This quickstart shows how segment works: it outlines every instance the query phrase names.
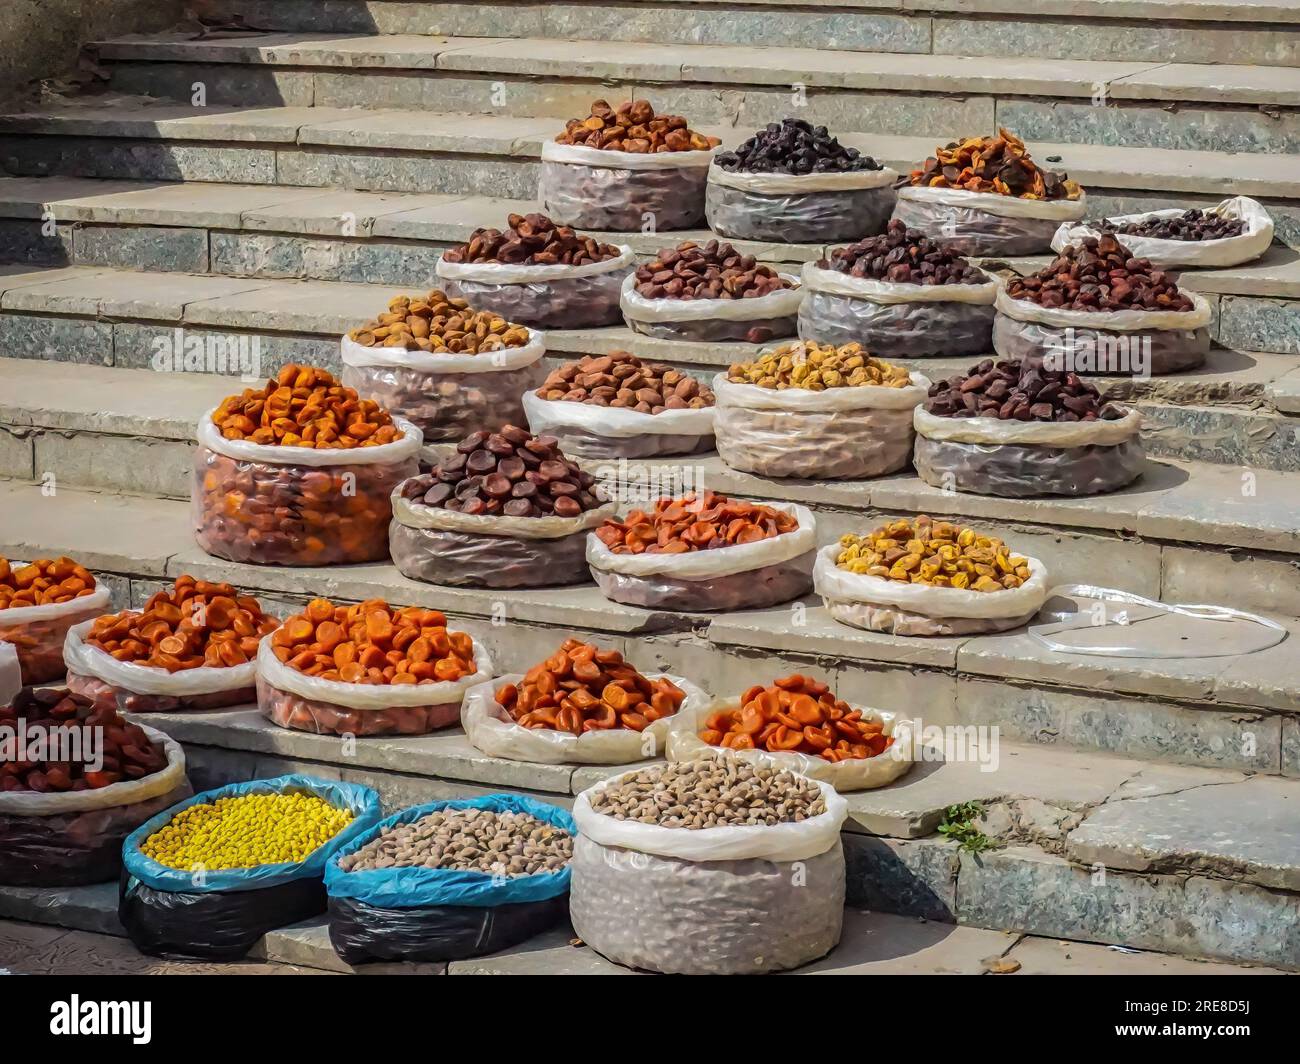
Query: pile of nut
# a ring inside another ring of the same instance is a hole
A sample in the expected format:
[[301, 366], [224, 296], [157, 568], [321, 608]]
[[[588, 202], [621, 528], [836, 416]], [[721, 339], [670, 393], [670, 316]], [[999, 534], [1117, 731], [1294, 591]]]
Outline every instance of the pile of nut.
[[96, 587], [95, 577], [83, 566], [68, 557], [62, 556], [56, 559], [37, 559], [28, 564], [15, 567], [5, 557], [0, 557], [0, 610], [61, 603], [92, 594]]
[[1179, 215], [1118, 223], [1108, 219], [1098, 222], [1096, 227], [1104, 232], [1151, 238], [1193, 242], [1238, 237], [1245, 231], [1245, 219], [1228, 217], [1214, 212], [1191, 208]]
[[452, 263], [496, 263], [516, 265], [583, 265], [618, 257], [621, 253], [619, 248], [576, 233], [571, 227], [558, 225], [543, 213], [523, 215], [513, 213], [508, 216], [508, 229], [503, 232], [494, 228], [477, 228], [467, 243], [451, 248], [443, 254], [443, 260]]
[[224, 438], [264, 445], [330, 449], [351, 449], [392, 443], [401, 436], [389, 413], [373, 401], [361, 398], [355, 390], [341, 385], [327, 370], [289, 363], [259, 390], [249, 389], [223, 400], [211, 417]]
[[802, 340], [784, 344], [751, 362], [733, 364], [729, 367], [728, 380], [733, 383], [751, 384], [761, 388], [778, 390], [795, 389], [821, 391], [834, 388], [867, 386], [901, 388], [910, 385], [910, 374], [903, 368], [870, 356], [860, 343], [855, 342], [836, 347], [811, 340]]
[[1137, 258], [1110, 233], [1097, 238], [1090, 237], [1064, 248], [1061, 254], [1046, 267], [1032, 275], [1012, 279], [1007, 286], [1007, 294], [1013, 299], [1029, 301], [1047, 308], [1089, 311], [1137, 310], [1190, 311], [1195, 307], [1193, 301], [1181, 292], [1170, 273], [1154, 268], [1146, 258]]
[[1041, 358], [994, 360], [987, 359], [973, 366], [966, 374], [935, 382], [929, 390], [923, 407], [928, 413], [944, 417], [993, 417], [1003, 420], [1069, 422], [1122, 419], [1124, 410], [1103, 400], [1095, 386], [1072, 372], [1047, 368]]
[[336, 606], [325, 599], [313, 599], [301, 613], [288, 618], [270, 637], [275, 658], [299, 672], [326, 680], [375, 685], [416, 685], [459, 680], [476, 672], [473, 643], [468, 633], [448, 631], [446, 616], [439, 611], [417, 607], [392, 608], [382, 600], [374, 599], [348, 606]]
[[769, 266], [759, 264], [753, 256], [740, 254], [731, 244], [713, 239], [702, 245], [692, 241], [683, 242], [675, 248], [660, 250], [655, 259], [639, 267], [635, 272], [636, 292], [646, 299], [723, 299], [732, 300], [757, 298], [778, 290], [792, 288], [792, 284]]
[[684, 372], [665, 365], [643, 361], [628, 351], [615, 350], [604, 355], [592, 355], [566, 363], [550, 373], [536, 394], [544, 400], [578, 402], [655, 414], [674, 409], [698, 409], [714, 405], [714, 395], [708, 387]]
[[82, 760], [20, 759], [6, 751], [5, 744], [0, 744], [0, 791], [67, 792], [99, 789], [123, 781], [140, 779], [165, 769], [168, 760], [163, 746], [152, 742], [140, 726], [127, 721], [112, 707], [93, 704], [90, 700], [58, 688], [25, 689], [9, 707], [0, 706], [0, 729], [16, 732], [20, 718], [32, 734], [63, 728], [91, 728], [99, 739], [93, 744], [88, 738], [82, 747]]
[[650, 103], [644, 100], [624, 101], [615, 110], [604, 99], [593, 102], [588, 118], [568, 120], [564, 131], [555, 137], [556, 143], [641, 154], [650, 153], [709, 150], [721, 143], [719, 138], [703, 135], [688, 128], [687, 119], [681, 116], [656, 114]]
[[894, 581], [985, 592], [996, 592], [1019, 587], [1031, 576], [1027, 558], [1013, 554], [1003, 541], [945, 521], [935, 522], [925, 514], [913, 519], [899, 519], [878, 528], [865, 536], [850, 534], [841, 537], [836, 563], [839, 568]]
[[827, 257], [817, 262], [819, 268], [833, 270], [854, 277], [917, 285], [974, 284], [986, 283], [989, 278], [955, 251], [915, 230], [908, 229], [901, 221], [891, 219], [885, 233], [831, 251]]
[[232, 667], [254, 660], [260, 638], [275, 629], [280, 622], [263, 612], [257, 598], [241, 595], [231, 584], [195, 580], [193, 576], [181, 575], [170, 590], [160, 590], [150, 597], [141, 611], [129, 610], [96, 618], [84, 641], [123, 662], [165, 669], [169, 674], [199, 667]]
[[1030, 157], [1023, 142], [1004, 128], [1000, 128], [996, 137], [972, 137], [960, 142], [952, 142], [927, 159], [922, 168], [912, 171], [907, 181], [912, 185], [958, 189], [983, 193], [992, 193], [1032, 200], [1077, 199], [1081, 194], [1080, 186], [1065, 175], [1041, 169]]
[[496, 432], [477, 431], [458, 443], [455, 454], [435, 465], [430, 473], [411, 478], [402, 485], [401, 495], [411, 501], [471, 515], [521, 517], [557, 516], [570, 518], [603, 505], [606, 500], [594, 477], [565, 457], [553, 436], [534, 436], [520, 427], [508, 425]]
[[571, 637], [549, 658], [530, 669], [518, 684], [506, 683], [495, 692], [496, 700], [522, 727], [563, 731], [578, 735], [591, 731], [621, 728], [640, 732], [657, 720], [677, 713], [686, 693], [668, 679], [649, 680], [626, 661], [618, 650], [602, 650]]
[[871, 157], [861, 155], [857, 148], [842, 146], [825, 126], [813, 126], [806, 120], [786, 117], [779, 123], [771, 123], [741, 144], [737, 149], [719, 153], [714, 160], [721, 169], [732, 172], [771, 173], [798, 175], [863, 171], [877, 171], [884, 168]]
[[399, 296], [389, 301], [388, 311], [379, 315], [375, 320], [348, 332], [348, 338], [363, 347], [384, 347], [448, 354], [479, 354], [527, 345], [530, 333], [525, 326], [510, 323], [492, 311], [473, 311], [464, 299], [450, 297], [441, 290], [434, 289], [424, 296]]
[[670, 554], [707, 550], [760, 541], [797, 530], [798, 524], [795, 515], [770, 506], [733, 499], [708, 491], [702, 497], [693, 492], [676, 499], [660, 498], [652, 511], [633, 510], [622, 520], [608, 519], [594, 534], [615, 554]]
[[696, 830], [715, 827], [770, 825], [801, 821], [824, 814], [828, 809], [819, 787], [812, 780], [792, 772], [754, 766], [738, 759], [721, 757], [651, 766], [628, 774], [591, 794], [592, 810], [615, 819], [665, 827]]
[[477, 872], [511, 877], [561, 871], [572, 857], [573, 839], [569, 834], [526, 813], [472, 808], [458, 809], [448, 808], [427, 814], [414, 822], [384, 826], [375, 838], [337, 861], [343, 872], [412, 867]]
[[883, 733], [883, 723], [835, 697], [825, 683], [797, 674], [775, 680], [771, 686], [754, 685], [741, 696], [739, 707], [710, 714], [698, 736], [707, 744], [737, 750], [753, 749], [814, 755], [832, 763], [878, 756], [893, 744], [893, 739]]

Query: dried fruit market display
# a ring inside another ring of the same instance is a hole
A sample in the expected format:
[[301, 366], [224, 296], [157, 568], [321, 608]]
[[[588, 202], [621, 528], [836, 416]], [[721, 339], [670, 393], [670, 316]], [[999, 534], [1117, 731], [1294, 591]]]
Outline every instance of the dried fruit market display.
[[64, 676], [63, 647], [68, 630], [73, 626], [102, 612], [110, 604], [110, 588], [98, 584], [94, 575], [81, 564], [68, 557], [36, 559], [26, 564], [14, 563], [0, 555], [0, 644], [7, 644], [16, 658], [20, 685], [30, 685], [61, 680]]

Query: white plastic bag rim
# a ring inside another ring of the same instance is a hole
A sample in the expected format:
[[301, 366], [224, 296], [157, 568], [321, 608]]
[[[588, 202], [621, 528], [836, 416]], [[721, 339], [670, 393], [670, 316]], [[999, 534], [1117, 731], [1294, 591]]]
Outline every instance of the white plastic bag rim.
[[91, 594], [82, 596], [60, 603], [53, 603], [30, 606], [16, 607], [0, 610], [0, 627], [6, 628], [14, 626], [55, 620], [92, 610], [105, 611], [111, 602], [111, 590], [96, 578], [96, 585]]
[[1129, 309], [1114, 311], [1087, 311], [1044, 307], [1027, 300], [1019, 300], [1010, 296], [1005, 288], [999, 287], [994, 304], [998, 312], [1018, 321], [1031, 322], [1062, 328], [1069, 327], [1103, 331], [1193, 330], [1208, 326], [1212, 317], [1212, 309], [1205, 297], [1195, 291], [1179, 288], [1179, 293], [1191, 299], [1194, 305], [1190, 311], [1139, 310]]
[[655, 415], [630, 409], [563, 400], [546, 400], [530, 389], [522, 395], [522, 404], [531, 430], [536, 434], [548, 434], [559, 428], [580, 429], [602, 437], [623, 439], [652, 434], [680, 436], [714, 435], [714, 407], [666, 409]]
[[402, 498], [399, 485], [392, 494], [391, 499], [394, 521], [407, 528], [475, 534], [533, 540], [552, 540], [595, 528], [617, 513], [617, 504], [611, 501], [571, 518], [559, 516], [515, 517], [504, 515], [477, 515], [461, 513]]
[[706, 150], [692, 150], [672, 152], [637, 153], [590, 148], [584, 145], [564, 145], [549, 139], [542, 144], [541, 161], [615, 170], [642, 171], [680, 169], [708, 169], [715, 155], [722, 150], [721, 144]]
[[20, 692], [23, 686], [21, 668], [16, 647], [11, 643], [0, 641], [0, 707], [9, 706]]
[[989, 280], [982, 284], [963, 284], [925, 285], [890, 282], [874, 279], [853, 277], [839, 271], [819, 267], [811, 261], [804, 264], [801, 276], [803, 287], [808, 291], [859, 299], [878, 304], [921, 303], [944, 303], [951, 302], [980, 305], [993, 305], [1001, 283], [1000, 279], [977, 267]]
[[516, 370], [532, 365], [542, 359], [546, 352], [545, 333], [528, 328], [529, 338], [527, 344], [477, 354], [455, 353], [442, 354], [400, 348], [366, 347], [357, 343], [345, 334], [341, 339], [341, 357], [344, 365], [359, 368], [374, 366], [402, 369], [436, 375], [501, 372]]
[[759, 195], [797, 195], [821, 192], [866, 190], [892, 186], [899, 177], [898, 172], [888, 167], [877, 170], [864, 170], [830, 173], [815, 173], [803, 175], [730, 171], [723, 169], [714, 161], [708, 172], [708, 183], [731, 188]]
[[988, 417], [942, 417], [929, 413], [919, 406], [914, 410], [913, 423], [918, 434], [927, 439], [948, 442], [989, 445], [1037, 445], [1053, 447], [1104, 446], [1123, 444], [1137, 437], [1142, 426], [1142, 416], [1136, 408], [1127, 408], [1123, 417], [1116, 420], [1097, 420], [1089, 422], [1026, 422]]
[[1062, 222], [1082, 219], [1086, 213], [1086, 192], [1082, 191], [1076, 200], [1031, 200], [994, 193], [985, 193], [939, 187], [907, 185], [898, 190], [898, 199], [985, 212], [996, 216]]
[[767, 389], [756, 385], [729, 381], [726, 373], [718, 373], [712, 384], [719, 407], [802, 413], [822, 413], [869, 409], [904, 410], [913, 408], [924, 401], [932, 382], [920, 372], [909, 372], [910, 386], [895, 388], [878, 385], [832, 388], [819, 391], [801, 388]]
[[392, 415], [392, 423], [402, 434], [399, 439], [386, 444], [348, 449], [262, 445], [243, 440], [225, 439], [217, 428], [213, 419], [215, 407], [200, 418], [196, 435], [199, 445], [210, 451], [238, 461], [281, 466], [326, 467], [349, 465], [378, 465], [402, 462], [418, 455], [423, 442], [422, 430], [406, 419], [396, 415]]
[[609, 259], [577, 265], [556, 264], [462, 263], [448, 261], [441, 256], [435, 266], [436, 275], [443, 279], [504, 285], [531, 284], [596, 276], [629, 268], [635, 264], [635, 254], [629, 245], [617, 245], [620, 255]]
[[783, 317], [797, 314], [803, 295], [798, 278], [790, 274], [778, 274], [794, 286], [751, 299], [648, 299], [635, 292], [636, 274], [631, 272], [623, 281], [619, 303], [626, 319], [647, 322], [708, 321], [714, 320], [743, 321]]

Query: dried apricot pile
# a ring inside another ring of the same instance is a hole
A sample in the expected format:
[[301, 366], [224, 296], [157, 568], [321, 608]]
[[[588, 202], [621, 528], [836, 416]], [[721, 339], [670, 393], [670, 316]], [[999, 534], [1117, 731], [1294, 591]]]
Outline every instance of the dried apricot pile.
[[1079, 185], [1063, 174], [1041, 169], [1031, 158], [1022, 141], [1003, 127], [995, 137], [971, 137], [936, 150], [935, 155], [927, 159], [922, 168], [911, 172], [909, 180], [912, 185], [949, 188], [1010, 196], [1030, 200], [1078, 199], [1081, 193]]
[[594, 533], [614, 554], [667, 553], [685, 553], [760, 541], [797, 530], [798, 522], [792, 514], [770, 506], [732, 499], [712, 492], [690, 493], [676, 499], [660, 498], [651, 512], [633, 510], [622, 521], [609, 519]]
[[839, 568], [895, 581], [986, 592], [995, 592], [1020, 587], [1030, 576], [1028, 559], [1011, 553], [1004, 541], [943, 521], [935, 522], [925, 514], [914, 519], [899, 519], [876, 529], [864, 537], [849, 533], [840, 539], [841, 549], [835, 560]]
[[37, 559], [26, 565], [12, 566], [7, 559], [0, 557], [0, 610], [66, 602], [92, 593], [96, 586], [95, 578], [86, 568], [69, 558], [62, 556], [56, 559]]

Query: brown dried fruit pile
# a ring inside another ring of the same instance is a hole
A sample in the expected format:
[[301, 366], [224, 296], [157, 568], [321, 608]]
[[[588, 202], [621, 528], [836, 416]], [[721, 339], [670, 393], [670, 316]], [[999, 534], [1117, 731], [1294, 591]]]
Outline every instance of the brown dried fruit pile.
[[678, 499], [660, 498], [651, 512], [634, 510], [621, 521], [610, 519], [595, 533], [614, 554], [667, 553], [684, 553], [759, 541], [797, 530], [798, 523], [793, 514], [764, 505], [733, 499], [707, 491], [701, 498], [692, 492]]
[[730, 244], [714, 239], [702, 245], [688, 240], [675, 248], [660, 250], [655, 259], [639, 267], [635, 274], [637, 294], [649, 299], [722, 299], [733, 300], [755, 298], [794, 286], [769, 266], [759, 264], [753, 256], [743, 255]]
[[998, 194], [1033, 200], [1077, 199], [1081, 193], [1079, 185], [1064, 174], [1041, 169], [1030, 157], [1023, 142], [1004, 128], [999, 128], [998, 136], [974, 137], [942, 147], [907, 179], [911, 185], [959, 189], [976, 192]]
[[578, 145], [605, 150], [638, 153], [655, 153], [710, 149], [720, 144], [720, 139], [690, 130], [686, 118], [676, 115], [656, 114], [650, 103], [644, 100], [626, 101], [614, 109], [604, 99], [593, 102], [588, 118], [568, 120], [564, 131], [556, 136], [555, 141], [561, 144]]
[[523, 346], [530, 341], [527, 327], [511, 323], [493, 312], [472, 310], [465, 299], [448, 297], [442, 290], [434, 289], [425, 296], [397, 296], [389, 302], [388, 310], [373, 321], [348, 333], [350, 339], [363, 347], [389, 347], [438, 353], [476, 354]]
[[593, 405], [629, 409], [652, 414], [673, 409], [697, 409], [714, 405], [713, 391], [688, 374], [665, 365], [643, 361], [627, 351], [612, 351], [605, 355], [589, 356], [567, 363], [551, 372], [535, 394], [546, 400], [579, 402]]
[[1007, 284], [1007, 293], [1012, 299], [1026, 300], [1048, 308], [1090, 311], [1136, 310], [1189, 311], [1195, 307], [1193, 301], [1181, 292], [1171, 274], [1153, 267], [1148, 259], [1135, 257], [1114, 235], [1106, 234], [1098, 238], [1086, 238], [1078, 244], [1068, 245], [1053, 262], [1033, 275], [1014, 279]]
[[576, 233], [571, 227], [558, 225], [543, 213], [531, 213], [527, 215], [513, 214], [508, 215], [508, 227], [504, 232], [493, 228], [477, 228], [467, 243], [449, 249], [443, 256], [444, 261], [455, 263], [496, 263], [518, 265], [581, 265], [617, 258], [621, 253], [618, 247], [598, 242], [595, 238]]

